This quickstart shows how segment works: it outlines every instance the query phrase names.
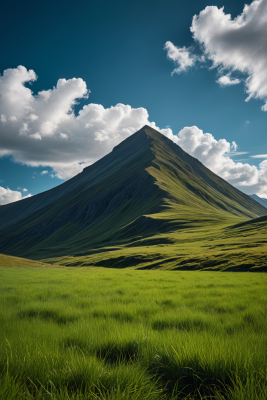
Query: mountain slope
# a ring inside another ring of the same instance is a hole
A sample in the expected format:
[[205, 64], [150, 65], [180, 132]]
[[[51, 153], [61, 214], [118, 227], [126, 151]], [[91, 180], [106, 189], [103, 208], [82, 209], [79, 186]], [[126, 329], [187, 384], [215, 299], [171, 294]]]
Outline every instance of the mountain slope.
[[0, 207], [0, 252], [13, 255], [39, 259], [68, 255], [81, 251], [105, 252], [107, 247], [134, 245], [140, 239], [183, 229], [205, 228], [209, 230], [211, 226], [223, 226], [240, 223], [249, 218], [257, 218], [266, 214], [266, 208], [238, 190], [213, 173], [167, 138], [152, 128], [145, 126], [114, 148], [112, 152], [70, 180], [51, 190], [21, 201]]
[[256, 201], [262, 205], [267, 208], [267, 199], [263, 198], [260, 197], [255, 194], [249, 196], [254, 199]]

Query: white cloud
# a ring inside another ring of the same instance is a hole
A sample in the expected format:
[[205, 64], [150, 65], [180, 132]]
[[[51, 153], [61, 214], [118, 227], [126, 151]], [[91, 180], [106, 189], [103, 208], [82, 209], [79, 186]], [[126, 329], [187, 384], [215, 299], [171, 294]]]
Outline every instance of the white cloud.
[[[178, 144], [187, 152], [200, 160], [203, 164], [234, 185], [244, 187], [248, 190], [261, 195], [267, 195], [267, 160], [262, 162], [259, 167], [234, 161], [229, 157], [236, 154], [237, 144], [234, 142], [230, 143], [224, 139], [216, 140], [210, 133], [205, 133], [196, 127], [186, 127], [180, 131], [178, 135], [173, 135], [171, 128], [159, 129], [154, 122], [150, 122], [148, 113], [145, 108], [133, 108], [129, 105], [119, 104], [108, 109], [99, 104], [86, 104], [76, 117], [73, 111], [73, 107], [78, 99], [88, 96], [86, 85], [82, 79], [59, 80], [56, 87], [50, 90], [39, 92], [35, 97], [30, 90], [23, 84], [37, 78], [33, 70], [28, 71], [23, 66], [12, 70], [6, 70], [0, 80], [0, 115], [6, 115], [6, 122], [1, 126], [0, 141], [1, 155], [12, 155], [15, 161], [34, 166], [40, 166], [53, 168], [50, 176], [56, 176], [62, 179], [68, 179], [80, 172], [87, 166], [104, 156], [116, 145], [145, 125], [149, 125], [158, 130]], [[8, 194], [13, 201], [21, 199], [21, 192], [14, 193], [8, 189], [2, 189], [6, 200]], [[45, 175], [46, 168], [40, 175]]]
[[[235, 153], [236, 151], [238, 146], [237, 145], [235, 141], [233, 141], [231, 145], [231, 149], [232, 147], [234, 150]], [[244, 154], [243, 152], [242, 154]]]
[[30, 121], [33, 121], [38, 119], [38, 116], [34, 114], [30, 114], [28, 118], [29, 118]]
[[[218, 68], [222, 72], [226, 70], [231, 71], [239, 71], [247, 76], [245, 83], [248, 96], [246, 100], [253, 98], [265, 100], [262, 110], [267, 111], [267, 0], [255, 0], [249, 5], [245, 5], [242, 13], [233, 20], [230, 14], [225, 14], [224, 8], [219, 8], [215, 6], [208, 6], [198, 15], [194, 15], [191, 27], [191, 31], [195, 40], [201, 44], [206, 58], [213, 62], [213, 67]], [[217, 81], [221, 84], [237, 84], [237, 80], [231, 80], [229, 74], [222, 77]]]
[[237, 156], [241, 155], [248, 154], [248, 152], [243, 152], [231, 151], [230, 153], [225, 153], [228, 155], [226, 156], [234, 157], [232, 156]]
[[[176, 136], [171, 132], [167, 132], [165, 135], [184, 149], [188, 153], [202, 162], [207, 167], [215, 173], [233, 185], [250, 194], [255, 193], [263, 196], [267, 196], [267, 160], [260, 163], [259, 168], [250, 165], [246, 163], [236, 162], [229, 157], [232, 155], [238, 155], [236, 151], [237, 146], [235, 142], [230, 143], [224, 139], [217, 140], [209, 133], [205, 133], [196, 126], [183, 128]], [[231, 150], [233, 148], [233, 153]]]
[[27, 192], [29, 190], [25, 188], [22, 189], [23, 192]]
[[41, 173], [41, 175], [49, 174], [48, 173], [48, 171], [47, 170], [43, 170]]
[[119, 104], [106, 109], [101, 104], [88, 104], [84, 106], [76, 117], [73, 109], [78, 99], [87, 98], [89, 92], [84, 81], [80, 78], [64, 79], [59, 79], [56, 86], [52, 89], [39, 92], [35, 97], [30, 89], [25, 87], [25, 83], [34, 81], [38, 78], [33, 70], [28, 70], [22, 66], [12, 69], [5, 70], [3, 76], [0, 76], [0, 114], [5, 116], [0, 135], [0, 155], [12, 155], [15, 161], [34, 166], [50, 167], [54, 170], [53, 174], [62, 179], [67, 179], [82, 171], [84, 167], [91, 164], [112, 150], [112, 148], [124, 139], [145, 125], [150, 125], [158, 129], [154, 122], [150, 122], [148, 113], [145, 108], [133, 108], [129, 105]]
[[238, 79], [233, 79], [232, 80], [231, 75], [229, 72], [229, 74], [222, 76], [216, 81], [221, 86], [229, 86], [239, 84], [241, 81]]
[[263, 155], [259, 155], [249, 156], [252, 158], [265, 158], [263, 159], [267, 158], [267, 154], [261, 154]]
[[35, 132], [37, 133], [31, 134], [30, 133], [29, 137], [36, 140], [42, 140], [42, 137], [39, 132]]
[[[0, 205], [2, 205], [6, 204], [20, 200], [24, 198], [27, 198], [33, 196], [30, 194], [28, 195], [23, 197], [20, 191], [13, 191], [8, 188], [6, 189], [0, 186]], [[25, 189], [22, 190], [25, 191]], [[27, 192], [27, 189], [26, 190]]]
[[198, 59], [198, 57], [197, 56], [192, 54], [190, 48], [182, 47], [176, 47], [172, 42], [168, 41], [165, 44], [164, 48], [167, 52], [167, 57], [174, 62], [177, 67], [173, 70], [172, 74], [176, 73], [180, 73], [185, 71], [194, 65]]

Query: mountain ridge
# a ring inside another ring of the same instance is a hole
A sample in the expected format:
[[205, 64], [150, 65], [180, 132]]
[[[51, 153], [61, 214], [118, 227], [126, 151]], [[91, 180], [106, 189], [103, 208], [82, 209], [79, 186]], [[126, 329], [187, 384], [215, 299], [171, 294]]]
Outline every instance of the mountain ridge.
[[254, 194], [250, 195], [250, 197], [262, 205], [267, 208], [267, 200], [266, 198], [262, 198], [256, 195], [257, 194]]

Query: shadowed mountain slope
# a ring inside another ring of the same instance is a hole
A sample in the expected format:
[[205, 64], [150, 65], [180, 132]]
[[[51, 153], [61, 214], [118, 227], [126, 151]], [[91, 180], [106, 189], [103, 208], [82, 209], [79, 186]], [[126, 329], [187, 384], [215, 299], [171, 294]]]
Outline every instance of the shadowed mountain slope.
[[170, 140], [152, 128], [145, 126], [114, 148], [112, 152], [73, 178], [53, 189], [27, 199], [0, 207], [0, 252], [7, 254], [37, 259], [69, 255], [79, 252], [105, 252], [110, 248], [114, 250], [119, 246], [132, 246], [142, 238], [146, 238], [183, 229], [193, 229], [206, 226], [238, 224], [250, 218], [257, 218], [266, 214], [266, 208], [238, 190], [213, 173], [197, 160], [189, 155]]
[[262, 198], [256, 195], [257, 194], [253, 194], [249, 196], [261, 204], [265, 207], [267, 208], [267, 200], [266, 198]]

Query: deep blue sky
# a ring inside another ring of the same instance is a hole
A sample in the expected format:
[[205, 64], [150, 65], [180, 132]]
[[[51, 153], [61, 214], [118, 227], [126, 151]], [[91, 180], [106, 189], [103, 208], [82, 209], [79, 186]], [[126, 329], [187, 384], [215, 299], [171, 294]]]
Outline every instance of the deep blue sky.
[[[206, 68], [195, 68], [179, 75], [170, 76], [174, 66], [167, 58], [163, 49], [165, 42], [169, 40], [178, 46], [189, 46], [194, 45], [190, 31], [192, 17], [209, 5], [224, 6], [226, 12], [235, 17], [243, 11], [244, 1], [223, 0], [219, 1], [201, 0], [175, 1], [171, 0], [113, 1], [100, 0], [96, 1], [15, 1], [2, 3], [0, 18], [1, 53], [0, 66], [0, 73], [9, 68], [16, 68], [19, 64], [36, 72], [38, 79], [30, 88], [35, 92], [52, 88], [59, 78], [83, 78], [91, 92], [89, 99], [81, 101], [80, 106], [90, 102], [102, 104], [105, 108], [120, 103], [129, 104], [133, 107], [143, 107], [148, 110], [150, 117], [161, 129], [169, 125], [175, 134], [185, 126], [196, 125], [205, 132], [212, 133], [217, 140], [222, 138], [238, 143], [238, 151], [248, 151], [252, 154], [267, 154], [267, 147], [265, 139], [267, 114], [261, 111], [262, 101], [252, 100], [246, 104], [243, 85], [222, 88], [216, 83], [217, 71]], [[38, 175], [44, 168], [35, 168], [16, 164], [6, 157], [0, 160], [0, 185], [15, 190], [19, 187], [26, 187], [32, 195], [62, 183], [60, 179]], [[248, 163], [257, 165], [263, 160], [246, 158]], [[246, 120], [251, 122], [245, 127]]]

